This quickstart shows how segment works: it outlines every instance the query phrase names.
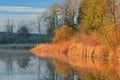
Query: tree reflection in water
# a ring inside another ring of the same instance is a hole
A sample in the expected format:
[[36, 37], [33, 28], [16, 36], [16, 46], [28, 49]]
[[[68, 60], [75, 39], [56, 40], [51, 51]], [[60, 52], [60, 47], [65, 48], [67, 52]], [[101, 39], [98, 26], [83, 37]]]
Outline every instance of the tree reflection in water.
[[50, 59], [44, 58], [38, 58], [38, 66], [37, 70], [38, 68], [37, 72], [38, 71], [37, 75], [38, 73], [38, 78], [41, 79], [54, 80], [54, 71], [55, 73], [54, 68], [53, 64], [52, 64]]
[[30, 60], [30, 56], [22, 56], [20, 57], [16, 60], [18, 65], [19, 65], [19, 67], [23, 68], [21, 69], [26, 69], [27, 66], [28, 68], [28, 64]]
[[6, 69], [8, 73], [9, 76], [10, 72], [12, 72], [13, 68], [12, 69], [13, 64], [13, 60], [11, 55], [6, 58], [8, 59], [5, 59], [6, 65]]
[[[24, 53], [20, 54], [15, 53], [17, 54], [11, 53], [3, 53], [5, 54], [0, 54], [0, 61], [1, 61], [5, 62], [6, 66], [5, 65], [6, 69], [6, 70], [9, 76], [10, 72], [11, 74], [14, 69], [13, 66], [14, 68], [13, 64], [17, 63], [17, 64], [21, 69], [25, 69], [27, 67], [30, 60], [30, 56], [25, 54], [24, 56]], [[2, 66], [2, 65], [1, 64], [1, 66]]]

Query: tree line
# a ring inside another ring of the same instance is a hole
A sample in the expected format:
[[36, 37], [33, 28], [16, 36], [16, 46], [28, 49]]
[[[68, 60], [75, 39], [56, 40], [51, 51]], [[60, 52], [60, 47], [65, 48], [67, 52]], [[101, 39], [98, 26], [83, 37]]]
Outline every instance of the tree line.
[[[39, 35], [41, 35], [41, 27], [44, 23], [44, 25], [47, 29], [46, 33], [47, 35], [47, 42], [59, 42], [59, 40], [62, 41], [61, 37], [64, 40], [72, 39], [70, 37], [74, 35], [78, 35], [85, 34], [89, 36], [94, 33], [97, 34], [100, 39], [100, 43], [111, 47], [116, 46], [119, 44], [120, 44], [120, 17], [120, 4], [119, 6], [120, 0], [62, 0], [62, 2], [60, 3], [53, 3], [51, 7], [42, 12], [40, 16], [37, 16], [37, 21], [35, 22], [33, 21], [29, 23], [29, 27], [27, 28], [28, 25], [20, 24], [21, 27], [20, 28], [17, 32], [19, 33], [23, 30], [20, 29], [28, 29], [27, 30], [25, 34], [29, 33], [30, 31], [30, 27], [36, 29]], [[13, 33], [13, 26], [14, 26], [13, 22], [8, 20], [6, 27], [7, 27], [7, 31], [11, 33], [12, 31]], [[74, 33], [70, 35], [69, 34], [69, 33]], [[65, 28], [60, 28], [63, 27]], [[56, 40], [58, 41], [53, 41]]]
[[[120, 44], [120, 10], [120, 4], [119, 6], [120, 0], [64, 0], [60, 3], [54, 3], [51, 7], [51, 8], [45, 11], [44, 14], [44, 19], [45, 19], [47, 24], [49, 28], [48, 27], [48, 32], [49, 32], [51, 36], [49, 37], [53, 37], [52, 39], [54, 43], [55, 38], [62, 38], [64, 34], [64, 36], [67, 35], [66, 32], [71, 33], [71, 32], [65, 30], [66, 28], [59, 28], [62, 27], [66, 27], [67, 24], [67, 27], [72, 28], [75, 33], [76, 31], [75, 35], [80, 35], [84, 33], [85, 34], [89, 36], [90, 36], [93, 34], [97, 34], [97, 38], [98, 36], [100, 39], [100, 44], [111, 47], [115, 47]], [[59, 35], [60, 29], [62, 29], [61, 32], [62, 35]], [[66, 37], [63, 38], [66, 38], [66, 39], [70, 39]], [[65, 31], [65, 33], [63, 32], [62, 31]], [[64, 25], [66, 26], [63, 26]], [[57, 31], [59, 32], [56, 32]]]
[[[16, 26], [17, 24], [16, 25], [12, 19], [8, 19], [5, 24], [5, 32], [0, 32], [0, 42], [1, 44], [14, 43], [36, 43], [47, 42], [47, 35], [46, 34], [42, 34], [41, 31], [41, 24], [40, 26], [41, 22], [38, 20], [40, 20], [38, 16], [37, 18], [37, 22], [36, 23], [33, 21], [31, 21], [27, 23], [24, 22], [26, 21], [22, 21], [17, 25], [19, 26]], [[38, 31], [36, 33], [32, 33], [33, 30], [34, 32], [34, 30]]]

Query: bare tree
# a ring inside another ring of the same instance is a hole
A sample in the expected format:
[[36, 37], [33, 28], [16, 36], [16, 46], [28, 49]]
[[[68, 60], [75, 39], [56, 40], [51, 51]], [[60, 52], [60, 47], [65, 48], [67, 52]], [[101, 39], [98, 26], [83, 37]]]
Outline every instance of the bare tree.
[[33, 23], [39, 35], [41, 35], [41, 24], [42, 20], [41, 16], [37, 16], [37, 22], [35, 23]]
[[13, 42], [13, 38], [14, 26], [15, 28], [13, 20], [9, 19], [8, 19], [6, 23], [6, 27], [5, 25], [7, 34], [8, 35], [4, 36], [5, 41], [4, 39], [5, 44], [6, 43], [12, 43]]
[[71, 27], [74, 28], [75, 28], [74, 25], [76, 22], [75, 22], [77, 18], [76, 17], [77, 14], [79, 9], [79, 0], [63, 0], [63, 3], [61, 5], [61, 14], [64, 21], [64, 24], [66, 24]]
[[14, 27], [14, 23], [13, 20], [9, 19], [8, 19], [6, 23], [6, 31], [10, 33], [11, 33], [15, 32], [13, 31]]
[[60, 10], [59, 12], [60, 8], [58, 3], [54, 3], [51, 7], [52, 8], [47, 9], [43, 14], [42, 16], [44, 16], [43, 19], [45, 25], [46, 23], [47, 28], [47, 32], [49, 40], [50, 39], [54, 36], [54, 30], [60, 26], [62, 22], [61, 21], [60, 12], [59, 14]]
[[30, 24], [32, 27], [33, 28], [37, 31], [39, 38], [39, 43], [41, 39], [40, 40], [41, 36], [41, 28], [42, 24], [41, 26], [42, 22], [42, 17], [40, 16], [35, 17], [37, 18], [36, 22], [34, 21], [33, 20]]
[[55, 3], [51, 6], [50, 11], [51, 9], [51, 14], [53, 18], [55, 28], [57, 28], [62, 24], [60, 14], [60, 4], [56, 3]]

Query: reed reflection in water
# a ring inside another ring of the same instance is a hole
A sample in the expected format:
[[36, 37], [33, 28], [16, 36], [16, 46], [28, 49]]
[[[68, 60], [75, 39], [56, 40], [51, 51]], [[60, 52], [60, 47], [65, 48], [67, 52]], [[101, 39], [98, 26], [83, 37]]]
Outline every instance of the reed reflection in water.
[[0, 52], [0, 80], [120, 80], [120, 63], [119, 61], [115, 61], [104, 59], [90, 58], [76, 56], [70, 55], [57, 54], [53, 55], [55, 53], [40, 53], [36, 56], [29, 52], [27, 53], [23, 53], [25, 52], [20, 50], [21, 53], [18, 54], [16, 51], [11, 51], [15, 53], [11, 53], [7, 52], [7, 53]]
[[83, 57], [71, 55], [67, 55], [56, 53], [44, 53], [46, 52], [38, 53], [37, 52], [35, 53], [34, 54], [40, 57], [44, 57], [44, 58], [48, 57], [52, 59], [53, 65], [54, 63], [56, 73], [58, 73], [58, 74], [63, 76], [65, 78], [63, 79], [56, 79], [59, 80], [120, 80], [120, 61], [116, 61], [107, 59], [95, 58], [87, 57]]

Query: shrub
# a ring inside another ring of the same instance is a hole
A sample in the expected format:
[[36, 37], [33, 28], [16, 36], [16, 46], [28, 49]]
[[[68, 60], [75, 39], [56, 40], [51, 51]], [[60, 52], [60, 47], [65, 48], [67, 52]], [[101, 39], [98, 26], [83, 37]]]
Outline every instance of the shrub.
[[55, 35], [52, 40], [53, 43], [62, 42], [60, 41], [65, 41], [69, 40], [74, 36], [75, 32], [74, 30], [66, 25], [64, 25], [59, 28], [55, 30]]
[[100, 40], [98, 34], [97, 33], [93, 33], [89, 35], [86, 34], [86, 33], [82, 33], [77, 35], [73, 38], [73, 41], [77, 42], [75, 43], [80, 43], [88, 45], [96, 46], [100, 44]]

